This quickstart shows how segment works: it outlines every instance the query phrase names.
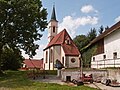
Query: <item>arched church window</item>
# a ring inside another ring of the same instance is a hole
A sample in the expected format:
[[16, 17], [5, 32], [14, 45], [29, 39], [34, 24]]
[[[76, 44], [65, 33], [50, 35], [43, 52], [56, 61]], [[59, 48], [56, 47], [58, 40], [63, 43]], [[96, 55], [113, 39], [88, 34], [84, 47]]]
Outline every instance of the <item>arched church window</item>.
[[62, 57], [62, 63], [64, 66], [64, 57]]
[[48, 61], [48, 51], [46, 51], [46, 64]]
[[51, 53], [50, 58], [51, 56], [50, 61], [51, 63], [53, 60], [53, 50], [51, 48]]
[[71, 61], [73, 63], [75, 63], [76, 59], [74, 58], [72, 58]]
[[55, 26], [53, 26], [53, 33], [55, 33]]

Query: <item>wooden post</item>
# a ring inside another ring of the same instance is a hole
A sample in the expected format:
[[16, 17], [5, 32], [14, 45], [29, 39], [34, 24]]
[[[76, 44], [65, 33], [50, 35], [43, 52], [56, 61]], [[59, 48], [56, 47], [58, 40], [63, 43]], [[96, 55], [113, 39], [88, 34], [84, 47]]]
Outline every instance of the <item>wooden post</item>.
[[83, 62], [81, 57], [80, 61], [81, 59], [81, 64], [80, 71], [81, 71], [80, 74], [81, 72], [80, 76], [82, 79], [83, 69]]

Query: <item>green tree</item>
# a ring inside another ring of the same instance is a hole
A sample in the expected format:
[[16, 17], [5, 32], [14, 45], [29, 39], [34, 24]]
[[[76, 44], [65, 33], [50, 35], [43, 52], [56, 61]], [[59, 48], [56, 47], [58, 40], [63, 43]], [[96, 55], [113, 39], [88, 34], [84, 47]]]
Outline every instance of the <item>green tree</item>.
[[[10, 48], [14, 50], [17, 49], [19, 50], [22, 49], [31, 57], [35, 55], [37, 53], [35, 52], [38, 47], [38, 44], [35, 43], [35, 41], [40, 40], [41, 36], [42, 38], [42, 34], [40, 34], [40, 31], [44, 31], [44, 30], [47, 26], [47, 13], [46, 9], [42, 7], [42, 3], [41, 0], [0, 0], [0, 67], [1, 65], [1, 56], [3, 52], [3, 47], [7, 44]], [[1, 67], [0, 70], [1, 72]]]
[[81, 50], [85, 47], [95, 38], [96, 38], [97, 35], [96, 30], [95, 28], [94, 28], [90, 30], [87, 35], [80, 35], [76, 36], [73, 40], [76, 45], [78, 48], [81, 53]]
[[76, 45], [78, 48], [82, 56], [83, 63], [83, 67], [90, 67], [91, 58], [94, 53], [95, 53], [96, 47], [92, 47], [88, 48], [87, 46], [92, 40], [96, 38], [97, 35], [96, 30], [95, 28], [91, 28], [91, 29], [88, 33], [87, 35], [82, 35], [76, 36], [73, 40]]
[[99, 34], [102, 34], [104, 31], [104, 27], [101, 25], [99, 29]]
[[88, 44], [88, 40], [86, 36], [84, 35], [80, 35], [76, 36], [73, 40], [77, 47], [78, 47], [78, 48], [80, 52], [82, 48]]
[[7, 69], [12, 70], [16, 70], [21, 67], [22, 62], [24, 58], [21, 56], [21, 51], [16, 49], [16, 50], [13, 51], [13, 50], [8, 47], [4, 46], [2, 55], [1, 56], [1, 69], [4, 70], [9, 70]]
[[90, 28], [92, 29], [88, 32], [87, 37], [89, 42], [93, 40], [95, 38], [96, 38], [97, 35], [96, 30], [95, 28]]
[[92, 46], [88, 48], [85, 49], [87, 50], [84, 50], [83, 54], [82, 52], [83, 65], [83, 67], [89, 68], [91, 64], [91, 58], [94, 54], [95, 55], [97, 48], [96, 47], [98, 46]]

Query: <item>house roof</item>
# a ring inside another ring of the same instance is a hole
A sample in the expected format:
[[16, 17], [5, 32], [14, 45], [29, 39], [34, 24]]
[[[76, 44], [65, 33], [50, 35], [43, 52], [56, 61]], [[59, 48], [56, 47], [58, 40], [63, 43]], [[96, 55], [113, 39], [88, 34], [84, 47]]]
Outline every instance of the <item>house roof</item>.
[[120, 28], [120, 21], [118, 22], [109, 28], [104, 32], [93, 40], [91, 42], [89, 45], [89, 46], [94, 43], [100, 40], [109, 35]]
[[[66, 30], [65, 28], [63, 31], [62, 31], [58, 34], [52, 39], [44, 50], [45, 50], [50, 47], [53, 46], [57, 45], [61, 45], [62, 46], [65, 53], [65, 55], [72, 56], [79, 56], [80, 54], [79, 50], [78, 49], [69, 35]], [[65, 40], [66, 40], [69, 39], [70, 40], [70, 44], [66, 44]]]
[[26, 59], [22, 62], [24, 62], [25, 65], [26, 63], [27, 68], [43, 68], [43, 59], [39, 60], [34, 59], [30, 60], [31, 59]]

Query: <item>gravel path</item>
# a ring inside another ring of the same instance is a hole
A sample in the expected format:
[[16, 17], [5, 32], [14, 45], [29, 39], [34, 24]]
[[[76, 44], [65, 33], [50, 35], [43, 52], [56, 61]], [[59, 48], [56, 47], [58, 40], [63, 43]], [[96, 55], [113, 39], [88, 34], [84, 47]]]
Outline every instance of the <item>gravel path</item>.
[[95, 82], [92, 84], [86, 84], [84, 85], [88, 86], [100, 89], [101, 90], [120, 90], [120, 87], [113, 87], [104, 85], [100, 83], [95, 83]]

